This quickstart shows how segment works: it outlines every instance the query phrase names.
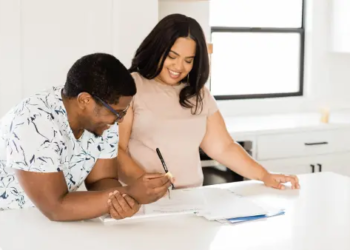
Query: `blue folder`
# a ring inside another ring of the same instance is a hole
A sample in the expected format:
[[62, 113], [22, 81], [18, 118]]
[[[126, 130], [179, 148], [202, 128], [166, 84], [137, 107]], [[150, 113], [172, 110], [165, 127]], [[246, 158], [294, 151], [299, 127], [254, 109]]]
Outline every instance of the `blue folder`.
[[249, 216], [245, 217], [241, 217], [226, 219], [230, 222], [233, 223], [249, 221], [261, 219], [267, 218], [275, 216], [277, 216], [285, 214], [285, 211], [283, 210], [278, 210], [278, 211], [271, 213], [263, 215]]

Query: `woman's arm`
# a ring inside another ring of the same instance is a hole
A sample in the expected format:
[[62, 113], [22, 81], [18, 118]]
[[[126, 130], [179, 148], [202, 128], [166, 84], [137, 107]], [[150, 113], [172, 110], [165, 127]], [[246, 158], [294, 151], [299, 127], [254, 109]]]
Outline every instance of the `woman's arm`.
[[257, 162], [249, 156], [249, 154], [238, 144], [234, 142], [227, 130], [221, 113], [218, 111], [208, 117], [206, 132], [205, 136], [200, 146], [210, 157], [244, 177], [251, 179], [263, 181], [267, 186], [270, 186], [283, 189], [285, 187], [280, 183], [287, 182], [291, 182], [293, 188], [298, 188], [299, 186], [297, 177], [293, 176], [277, 175], [272, 175]]

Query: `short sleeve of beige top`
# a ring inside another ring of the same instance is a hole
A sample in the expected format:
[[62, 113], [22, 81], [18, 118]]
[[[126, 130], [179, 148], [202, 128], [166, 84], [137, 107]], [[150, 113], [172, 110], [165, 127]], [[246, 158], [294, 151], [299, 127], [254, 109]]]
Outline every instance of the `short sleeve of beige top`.
[[156, 148], [159, 148], [169, 170], [176, 179], [175, 187], [178, 188], [202, 186], [203, 182], [203, 174], [200, 162], [199, 151], [199, 147], [206, 133], [207, 118], [218, 110], [217, 105], [215, 100], [206, 87], [204, 89], [203, 109], [201, 113], [195, 115], [191, 114], [191, 109], [183, 108], [179, 103], [179, 94], [184, 85], [172, 86], [165, 85], [153, 80], [149, 80], [143, 77], [138, 73], [132, 73], [136, 83], [138, 93], [134, 96], [133, 103], [134, 119], [129, 144], [129, 151], [132, 158], [149, 173], [157, 172], [161, 174], [164, 170], [156, 152]]

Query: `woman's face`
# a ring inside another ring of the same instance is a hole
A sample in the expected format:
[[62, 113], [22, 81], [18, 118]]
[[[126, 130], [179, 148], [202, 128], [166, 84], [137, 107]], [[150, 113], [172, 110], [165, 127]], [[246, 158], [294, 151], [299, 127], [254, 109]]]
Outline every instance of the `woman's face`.
[[194, 58], [196, 53], [196, 45], [195, 41], [190, 38], [178, 38], [175, 42], [166, 58], [161, 72], [157, 77], [161, 82], [170, 85], [176, 85], [189, 74], [192, 69], [193, 65]]

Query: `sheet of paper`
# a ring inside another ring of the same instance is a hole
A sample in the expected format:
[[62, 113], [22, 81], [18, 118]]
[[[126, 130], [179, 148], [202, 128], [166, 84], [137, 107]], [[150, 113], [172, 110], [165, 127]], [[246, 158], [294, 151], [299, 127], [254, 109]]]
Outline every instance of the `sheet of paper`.
[[236, 194], [226, 189], [214, 188], [208, 187], [204, 188], [184, 189], [171, 191], [170, 198], [167, 195], [156, 202], [151, 204], [143, 205], [139, 212], [132, 217], [120, 221], [116, 221], [108, 216], [101, 219], [104, 222], [127, 222], [131, 220], [141, 220], [154, 217], [167, 216], [182, 214], [195, 214], [203, 217], [209, 220], [224, 220], [242, 217], [264, 215], [268, 214], [271, 209], [256, 203], [249, 199]]
[[108, 215], [100, 217], [100, 220], [106, 223], [126, 223], [130, 221], [138, 221], [155, 217], [176, 215], [183, 214], [193, 214], [196, 212], [202, 211], [206, 208], [206, 203], [205, 198], [201, 189], [183, 189], [181, 190], [176, 190], [170, 191], [170, 200], [167, 194], [166, 196], [153, 203], [141, 206], [140, 210], [133, 217], [120, 220], [115, 220]]
[[206, 199], [207, 204], [204, 212], [199, 212], [198, 215], [204, 217], [209, 220], [219, 220], [223, 219], [240, 217], [260, 215], [266, 214], [268, 212], [264, 208], [245, 198], [237, 195], [225, 189], [212, 188], [205, 189], [204, 195]]
[[123, 224], [133, 222], [139, 222], [154, 218], [156, 218], [166, 216], [176, 215], [176, 213], [170, 214], [172, 213], [158, 213], [146, 214], [145, 211], [145, 206], [143, 205], [138, 212], [134, 216], [130, 217], [120, 220], [116, 220], [114, 219], [109, 215], [102, 216], [99, 218], [103, 223], [108, 224]]
[[206, 200], [203, 194], [203, 189], [184, 189], [182, 190], [176, 190], [170, 191], [170, 198], [166, 196], [154, 203], [145, 205], [145, 210], [146, 214], [161, 213], [182, 213], [186, 212], [191, 213], [198, 212], [204, 210], [206, 206]]

